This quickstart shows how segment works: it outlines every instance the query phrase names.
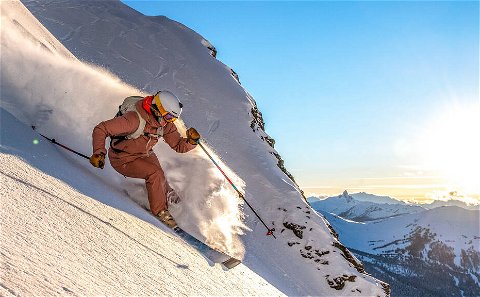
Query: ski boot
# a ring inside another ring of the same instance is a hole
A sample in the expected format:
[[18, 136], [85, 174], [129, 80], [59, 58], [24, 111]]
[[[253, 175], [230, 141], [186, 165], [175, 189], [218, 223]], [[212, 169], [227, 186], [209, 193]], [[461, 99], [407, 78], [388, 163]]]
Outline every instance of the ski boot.
[[157, 218], [163, 223], [170, 228], [175, 230], [177, 228], [177, 224], [176, 222], [167, 209], [161, 211], [157, 214]]

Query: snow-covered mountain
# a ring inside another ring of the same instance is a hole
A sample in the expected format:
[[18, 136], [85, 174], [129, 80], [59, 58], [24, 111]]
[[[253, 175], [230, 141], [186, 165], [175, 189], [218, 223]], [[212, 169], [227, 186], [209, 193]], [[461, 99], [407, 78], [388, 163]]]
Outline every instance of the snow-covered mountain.
[[427, 209], [433, 209], [438, 207], [449, 206], [455, 206], [471, 210], [480, 210], [480, 205], [478, 204], [468, 204], [464, 202], [459, 200], [452, 199], [446, 201], [440, 200], [436, 200], [431, 203], [427, 204], [422, 204], [421, 206]]
[[[376, 220], [424, 211], [425, 209], [420, 206], [407, 204], [403, 202], [395, 200], [387, 196], [379, 196], [363, 193], [359, 193], [351, 195], [345, 190], [342, 195], [327, 198], [327, 199], [317, 201], [311, 200], [310, 205], [316, 210], [323, 212], [327, 212], [335, 214], [343, 218], [359, 222], [363, 222]], [[378, 198], [378, 202], [371, 202]]]
[[396, 199], [389, 196], [382, 196], [371, 194], [365, 192], [361, 192], [357, 193], [350, 194], [356, 201], [370, 202], [386, 204], [405, 204], [405, 202]]
[[480, 289], [480, 212], [455, 206], [448, 206], [429, 209], [403, 203], [395, 204], [385, 204], [359, 201], [345, 191], [342, 195], [311, 203], [312, 207], [324, 215], [338, 233], [340, 239], [365, 265], [367, 271], [378, 277], [384, 277], [392, 287], [392, 296], [479, 296]]
[[[1, 1], [1, 86], [2, 130], [1, 147], [2, 205], [9, 204], [7, 208], [2, 207], [2, 267], [2, 295], [98, 294], [153, 295], [273, 295], [384, 296], [390, 294], [388, 285], [364, 273], [362, 265], [335, 237], [330, 225], [306, 204], [298, 188], [281, 165], [281, 159], [273, 147], [273, 142], [263, 130], [263, 121], [253, 99], [238, 82], [232, 70], [214, 58], [214, 47], [201, 36], [182, 25], [163, 17], [147, 17], [116, 1], [60, 1], [24, 2], [45, 26], [47, 30], [17, 1]], [[91, 150], [91, 132], [95, 124], [114, 115], [118, 106], [126, 96], [152, 93], [158, 89], [169, 89], [178, 94], [185, 107], [183, 119], [186, 125], [196, 127], [208, 141], [209, 149], [267, 223], [276, 229], [276, 239], [266, 235], [263, 226], [248, 208], [244, 208], [244, 221], [239, 206], [242, 202], [200, 149], [184, 155], [173, 154], [162, 142], [155, 149], [169, 181], [183, 199], [172, 213], [183, 228], [207, 239], [216, 238], [227, 251], [244, 256], [244, 265], [231, 271], [209, 266], [202, 256], [168, 231], [137, 203], [145, 204], [146, 196], [142, 182], [124, 178], [108, 167], [102, 171], [93, 168], [87, 161], [43, 141], [29, 126], [88, 155]], [[83, 63], [78, 60], [104, 66], [117, 77], [101, 68]]]
[[418, 213], [391, 218], [380, 221], [361, 223], [347, 221], [339, 217], [328, 213], [323, 213], [338, 233], [340, 240], [360, 258], [366, 266], [367, 271], [374, 275], [384, 277], [392, 287], [392, 296], [480, 296], [480, 211], [465, 209], [453, 206], [437, 208]]

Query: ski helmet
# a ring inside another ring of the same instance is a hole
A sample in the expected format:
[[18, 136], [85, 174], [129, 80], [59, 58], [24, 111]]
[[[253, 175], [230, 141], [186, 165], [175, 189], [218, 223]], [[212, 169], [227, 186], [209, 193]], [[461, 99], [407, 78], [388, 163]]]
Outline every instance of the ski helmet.
[[172, 93], [168, 91], [159, 91], [153, 98], [154, 103], [157, 109], [165, 120], [168, 122], [172, 122], [176, 120], [180, 116], [182, 109], [183, 105], [176, 96]]

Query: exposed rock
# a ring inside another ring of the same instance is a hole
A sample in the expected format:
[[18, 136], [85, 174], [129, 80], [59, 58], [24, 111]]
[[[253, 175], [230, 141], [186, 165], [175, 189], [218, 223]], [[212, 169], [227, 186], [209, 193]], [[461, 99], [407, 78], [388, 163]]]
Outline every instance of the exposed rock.
[[330, 253], [330, 251], [323, 251], [315, 250], [315, 254], [320, 257], [322, 257], [322, 256]]
[[[262, 114], [259, 110], [254, 99], [248, 93], [247, 95], [249, 99], [252, 104], [251, 113], [253, 118], [251, 122], [250, 126], [255, 133], [260, 129], [265, 133], [265, 123]], [[304, 194], [303, 190], [301, 190], [294, 178], [292, 174], [286, 169], [284, 165], [284, 161], [281, 157], [276, 151], [270, 153], [275, 156], [278, 160], [277, 165], [292, 181], [297, 187], [306, 202], [306, 198]], [[275, 140], [267, 136], [260, 136], [260, 138], [273, 148], [275, 144]]]
[[453, 247], [448, 246], [444, 243], [440, 241], [435, 241], [430, 245], [430, 249], [427, 254], [430, 259], [448, 265], [452, 268], [455, 264], [454, 261], [455, 257], [455, 253]]
[[207, 47], [210, 51], [210, 53], [212, 57], [216, 58], [217, 52], [216, 48], [213, 46], [209, 46]]
[[314, 258], [314, 254], [313, 256], [310, 252], [306, 252], [302, 250], [300, 250], [300, 254], [305, 258], [309, 259], [313, 259]]
[[334, 236], [338, 241], [339, 239], [339, 238], [338, 234], [326, 219], [324, 217], [324, 221], [326, 225], [329, 229], [332, 236]]
[[284, 222], [283, 225], [288, 229], [292, 230], [295, 235], [299, 238], [302, 239], [303, 237], [303, 229], [307, 228], [304, 226], [299, 225], [294, 223]]
[[344, 258], [348, 261], [356, 268], [358, 272], [362, 273], [366, 273], [363, 265], [359, 262], [357, 262], [356, 258], [353, 256], [347, 248], [338, 242], [333, 242], [333, 246], [337, 248], [342, 251], [342, 254]]
[[431, 242], [432, 242], [435, 237], [435, 234], [431, 233], [432, 232], [428, 229], [417, 226], [412, 232], [410, 236], [407, 240], [411, 242], [411, 244], [404, 249], [411, 255], [415, 257], [420, 257], [423, 250], [424, 250], [425, 246]]
[[471, 247], [467, 250], [463, 250], [462, 248], [461, 255], [461, 266], [465, 268], [465, 269], [469, 269], [475, 271], [480, 269], [480, 252], [473, 249], [473, 247]]
[[241, 85], [238, 74], [232, 69], [230, 67], [230, 72], [232, 76], [233, 77], [234, 77], [237, 82]]
[[202, 39], [201, 43], [208, 49], [210, 50], [210, 55], [215, 58], [216, 58], [217, 52], [216, 48], [207, 40], [206, 39]]
[[328, 283], [330, 287], [335, 289], [337, 290], [341, 290], [344, 288], [345, 284], [345, 282], [349, 281], [350, 282], [355, 282], [356, 276], [353, 275], [349, 276], [344, 274], [344, 275], [330, 279], [327, 276], [326, 278]]

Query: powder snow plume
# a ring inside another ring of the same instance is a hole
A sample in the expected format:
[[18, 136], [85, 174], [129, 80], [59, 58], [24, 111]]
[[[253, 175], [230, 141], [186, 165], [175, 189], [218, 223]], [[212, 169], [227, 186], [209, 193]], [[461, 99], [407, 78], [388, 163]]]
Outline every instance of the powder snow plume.
[[[124, 83], [118, 78], [101, 68], [78, 61], [70, 54], [45, 30], [42, 41], [39, 37], [28, 32], [29, 24], [24, 16], [13, 13], [12, 7], [22, 5], [18, 2], [4, 2], [1, 6], [1, 95], [0, 106], [28, 125], [35, 125], [39, 132], [54, 138], [87, 155], [91, 154], [91, 134], [94, 126], [104, 120], [112, 118], [124, 98], [133, 95], [145, 95], [140, 91]], [[243, 214], [241, 210], [242, 201], [202, 150], [198, 148], [186, 154], [177, 154], [160, 140], [155, 150], [169, 182], [182, 199], [180, 203], [169, 208], [181, 227], [187, 231], [201, 237], [237, 258], [243, 258], [244, 248], [237, 236], [248, 228], [242, 223]], [[107, 165], [104, 171], [91, 171], [108, 184], [126, 191], [132, 199], [143, 205], [148, 205], [144, 183], [137, 179], [126, 179]], [[244, 187], [244, 182], [213, 154], [216, 159], [239, 189]], [[185, 136], [185, 126], [180, 120], [177, 126], [180, 132]], [[92, 166], [85, 160], [80, 160], [85, 167]], [[26, 15], [31, 13], [23, 8]]]

